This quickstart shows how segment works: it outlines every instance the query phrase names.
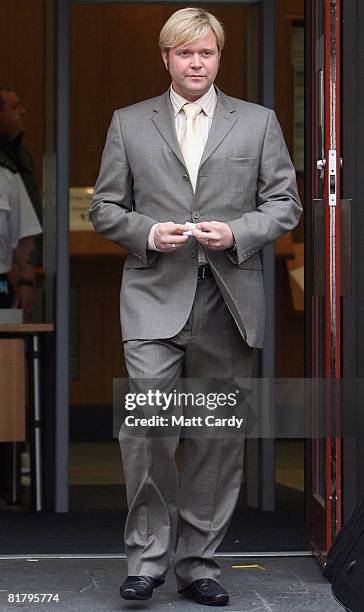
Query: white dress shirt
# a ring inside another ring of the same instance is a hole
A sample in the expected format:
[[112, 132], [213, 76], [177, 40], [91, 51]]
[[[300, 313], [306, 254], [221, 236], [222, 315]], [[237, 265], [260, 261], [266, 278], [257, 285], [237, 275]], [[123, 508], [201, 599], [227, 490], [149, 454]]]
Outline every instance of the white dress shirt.
[[[213, 83], [209, 90], [202, 96], [194, 102], [200, 106], [202, 110], [196, 118], [196, 128], [203, 141], [204, 147], [207, 141], [217, 103], [217, 96]], [[172, 106], [177, 137], [180, 144], [185, 128], [186, 122], [186, 116], [182, 109], [183, 106], [190, 102], [175, 92], [171, 84], [170, 89], [170, 98]], [[156, 223], [151, 228], [148, 239], [148, 248], [152, 250], [158, 250], [155, 245], [154, 238], [155, 228], [160, 224]], [[206, 263], [206, 258], [201, 247], [199, 245], [198, 254], [198, 263]], [[192, 236], [190, 239], [194, 239]]]
[[20, 201], [20, 234], [19, 238], [21, 239], [26, 237], [39, 235], [43, 232], [33, 205], [31, 201], [20, 174], [16, 174], [17, 177]]
[[6, 273], [10, 270], [12, 265], [13, 251], [18, 245], [20, 234], [20, 196], [18, 178], [19, 175], [14, 173], [5, 167], [0, 166], [0, 274]]

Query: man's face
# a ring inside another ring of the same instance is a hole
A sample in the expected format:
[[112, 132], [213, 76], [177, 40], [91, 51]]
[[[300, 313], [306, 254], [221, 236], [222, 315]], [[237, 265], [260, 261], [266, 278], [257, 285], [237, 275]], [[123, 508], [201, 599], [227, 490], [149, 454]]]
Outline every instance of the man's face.
[[162, 56], [166, 67], [169, 71], [172, 78], [173, 89], [184, 98], [192, 102], [206, 93], [215, 79], [219, 68], [220, 53], [217, 46], [216, 36], [211, 29], [204, 37], [198, 39], [187, 45], [171, 48], [168, 53], [164, 50]]
[[0, 133], [6, 134], [11, 140], [24, 131], [23, 115], [25, 114], [25, 111], [14, 91], [2, 91], [1, 95], [3, 104], [0, 108]]

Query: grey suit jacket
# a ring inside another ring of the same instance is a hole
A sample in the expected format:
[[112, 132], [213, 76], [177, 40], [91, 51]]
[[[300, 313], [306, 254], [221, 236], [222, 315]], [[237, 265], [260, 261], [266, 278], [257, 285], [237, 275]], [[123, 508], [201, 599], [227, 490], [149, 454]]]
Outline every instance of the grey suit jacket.
[[217, 89], [218, 99], [215, 114], [200, 165], [195, 194], [192, 188], [177, 139], [168, 91], [161, 96], [115, 111], [108, 133], [90, 212], [90, 218], [97, 232], [130, 249], [124, 267], [121, 291], [120, 310], [123, 340], [170, 338], [182, 329], [192, 308], [197, 282], [197, 242], [193, 237], [180, 249], [166, 254], [147, 249], [149, 232], [154, 223], [172, 221], [179, 223], [217, 220], [230, 224], [237, 246], [237, 252], [204, 250], [224, 298], [246, 342], [252, 347], [262, 347], [264, 331], [264, 295], [260, 250], [296, 226], [302, 211], [297, 191], [295, 172], [274, 112], [261, 106], [230, 97]]

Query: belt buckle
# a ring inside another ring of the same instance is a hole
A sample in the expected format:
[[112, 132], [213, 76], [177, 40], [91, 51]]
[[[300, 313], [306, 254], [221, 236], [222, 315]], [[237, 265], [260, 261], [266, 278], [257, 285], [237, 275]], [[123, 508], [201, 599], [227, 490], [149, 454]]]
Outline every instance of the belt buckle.
[[198, 278], [203, 280], [207, 277], [208, 273], [208, 270], [209, 266], [207, 265], [200, 265], [198, 271]]

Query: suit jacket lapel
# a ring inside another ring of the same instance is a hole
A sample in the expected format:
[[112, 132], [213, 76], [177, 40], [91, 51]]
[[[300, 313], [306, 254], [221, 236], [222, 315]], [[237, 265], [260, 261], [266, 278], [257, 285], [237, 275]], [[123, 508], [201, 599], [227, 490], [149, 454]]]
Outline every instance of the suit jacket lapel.
[[168, 91], [158, 98], [154, 107], [152, 117], [152, 121], [163, 138], [165, 140], [184, 167], [186, 167], [178, 141], [175, 127], [173, 113], [168, 90]]
[[[201, 159], [200, 168], [208, 158], [209, 158], [235, 124], [236, 120], [234, 116], [235, 110], [230, 98], [217, 88], [218, 96], [217, 103], [207, 142]], [[155, 126], [181, 163], [186, 168], [179, 143], [178, 142], [174, 123], [174, 119], [168, 91], [157, 99], [153, 110], [152, 119]]]
[[218, 96], [217, 99], [217, 103], [213, 119], [208, 138], [200, 163], [200, 168], [204, 163], [212, 154], [230, 131], [236, 122], [236, 118], [234, 115], [235, 109], [230, 98], [224, 94], [216, 87]]

